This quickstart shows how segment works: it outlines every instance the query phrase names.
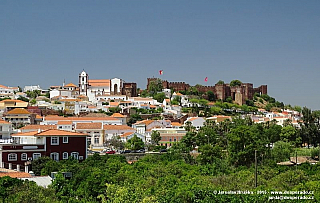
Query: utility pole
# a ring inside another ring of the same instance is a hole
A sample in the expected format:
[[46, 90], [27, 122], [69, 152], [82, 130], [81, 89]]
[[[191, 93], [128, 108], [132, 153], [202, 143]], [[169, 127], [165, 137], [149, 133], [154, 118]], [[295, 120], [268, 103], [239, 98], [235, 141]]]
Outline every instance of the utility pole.
[[296, 171], [297, 169], [298, 162], [297, 159], [297, 150], [296, 152]]
[[255, 189], [257, 186], [257, 150], [255, 150]]

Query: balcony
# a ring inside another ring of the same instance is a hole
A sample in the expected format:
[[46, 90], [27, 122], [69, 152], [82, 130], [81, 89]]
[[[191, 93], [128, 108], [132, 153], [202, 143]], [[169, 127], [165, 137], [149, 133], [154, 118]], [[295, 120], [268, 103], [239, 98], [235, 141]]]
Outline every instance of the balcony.
[[0, 144], [9, 144], [14, 143], [14, 140], [11, 138], [7, 139], [0, 139]]

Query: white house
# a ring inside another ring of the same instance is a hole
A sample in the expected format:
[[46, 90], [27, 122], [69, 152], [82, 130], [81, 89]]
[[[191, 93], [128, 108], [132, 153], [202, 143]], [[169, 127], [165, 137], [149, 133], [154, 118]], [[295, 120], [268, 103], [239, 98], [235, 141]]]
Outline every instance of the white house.
[[54, 90], [50, 90], [50, 99], [55, 98], [53, 97], [58, 97], [62, 96], [66, 97], [71, 98], [72, 94], [72, 90], [62, 89], [52, 89]]
[[14, 93], [19, 91], [19, 88], [17, 87], [9, 87], [2, 85], [0, 85], [0, 98], [10, 97], [11, 99], [14, 95]]
[[40, 90], [41, 91], [42, 90], [39, 85], [33, 85], [29, 86], [25, 86], [23, 90], [23, 92], [32, 91], [36, 90]]
[[105, 132], [105, 140], [109, 140], [114, 136], [120, 136], [127, 133], [135, 133], [136, 131], [137, 130], [129, 126], [125, 125], [104, 125], [103, 128]]
[[171, 100], [173, 100], [177, 97], [180, 97], [181, 98], [180, 102], [180, 106], [186, 107], [184, 106], [189, 106], [188, 96], [182, 94], [178, 92], [179, 93], [174, 92], [172, 95]]
[[198, 130], [202, 127], [203, 127], [206, 120], [205, 118], [201, 117], [190, 117], [183, 123], [186, 124], [186, 122], [191, 122], [192, 127], [193, 126]]
[[1, 119], [0, 120], [0, 143], [2, 143], [6, 142], [6, 140], [10, 139], [10, 135], [13, 133], [12, 124], [8, 122]]

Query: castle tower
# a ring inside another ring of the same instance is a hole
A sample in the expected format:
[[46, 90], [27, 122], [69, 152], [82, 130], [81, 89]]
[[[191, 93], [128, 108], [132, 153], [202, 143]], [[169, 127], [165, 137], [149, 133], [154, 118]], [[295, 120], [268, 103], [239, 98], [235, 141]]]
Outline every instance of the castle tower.
[[89, 84], [89, 77], [87, 73], [83, 70], [79, 75], [79, 94], [82, 95], [86, 95], [87, 97], [87, 91]]

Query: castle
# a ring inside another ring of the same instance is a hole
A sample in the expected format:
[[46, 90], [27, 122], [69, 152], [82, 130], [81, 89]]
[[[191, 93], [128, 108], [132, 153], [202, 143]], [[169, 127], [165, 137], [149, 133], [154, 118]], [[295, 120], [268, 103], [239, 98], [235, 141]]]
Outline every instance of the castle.
[[[257, 93], [261, 95], [263, 94], [267, 94], [267, 85], [262, 85], [256, 88], [254, 88], [252, 83], [243, 83], [239, 86], [230, 86], [230, 84], [216, 84], [213, 86], [200, 86], [196, 87], [199, 92], [203, 92], [212, 91], [214, 94], [217, 100], [222, 100], [223, 102], [226, 98], [231, 97], [234, 102], [240, 105], [246, 104], [246, 100], [252, 100], [253, 98], [254, 93]], [[168, 82], [167, 80], [163, 80], [162, 83], [163, 89], [172, 89], [175, 91], [187, 91], [191, 87], [190, 85], [185, 83], [186, 82]], [[159, 80], [158, 78], [147, 78], [147, 89], [149, 89], [149, 87], [150, 83], [154, 81]]]

